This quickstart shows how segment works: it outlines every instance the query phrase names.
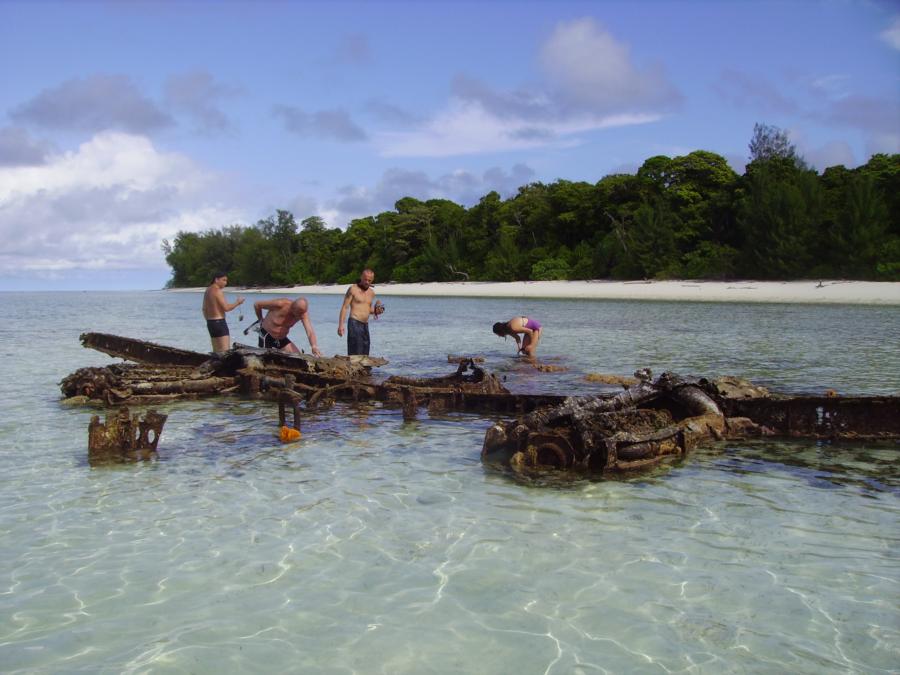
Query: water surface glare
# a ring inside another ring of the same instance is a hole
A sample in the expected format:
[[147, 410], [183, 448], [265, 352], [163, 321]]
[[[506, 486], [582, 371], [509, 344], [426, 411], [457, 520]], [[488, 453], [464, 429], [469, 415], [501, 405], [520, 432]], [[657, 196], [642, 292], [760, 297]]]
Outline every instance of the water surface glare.
[[[6, 371], [0, 382], [0, 476], [0, 671], [29, 672], [589, 673], [594, 672], [895, 672], [900, 664], [900, 481], [896, 444], [730, 443], [696, 451], [683, 461], [625, 481], [527, 482], [481, 465], [478, 455], [490, 417], [450, 414], [404, 422], [398, 409], [368, 404], [304, 414], [303, 440], [284, 447], [277, 439], [275, 405], [227, 398], [157, 406], [168, 415], [157, 461], [93, 469], [86, 463], [87, 425], [95, 410], [62, 406], [57, 382], [76, 368], [115, 361], [80, 346], [77, 335], [88, 330], [116, 333], [196, 350], [209, 350], [197, 294], [147, 293], [0, 293], [0, 351]], [[736, 374], [785, 392], [900, 393], [900, 308], [872, 307], [389, 297], [385, 316], [372, 326], [374, 352], [391, 360], [382, 373], [448, 374], [447, 354], [479, 353], [513, 391], [572, 393], [598, 390], [583, 379], [586, 372], [628, 374], [640, 367], [703, 375]], [[513, 357], [514, 345], [490, 334], [491, 322], [531, 314], [546, 326], [540, 358], [569, 369], [566, 373], [539, 373]], [[312, 296], [311, 316], [326, 355], [344, 351], [335, 329], [341, 296]], [[249, 309], [228, 315], [233, 338], [251, 321]]]

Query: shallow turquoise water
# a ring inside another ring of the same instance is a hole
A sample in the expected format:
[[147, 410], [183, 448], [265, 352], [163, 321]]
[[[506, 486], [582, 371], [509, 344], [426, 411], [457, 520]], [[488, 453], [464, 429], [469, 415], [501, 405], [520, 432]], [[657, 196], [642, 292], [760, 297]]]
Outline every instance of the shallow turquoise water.
[[[233, 400], [186, 402], [160, 407], [169, 414], [156, 462], [92, 470], [86, 462], [87, 425], [93, 410], [61, 406], [57, 381], [80, 366], [110, 364], [110, 357], [81, 348], [77, 335], [88, 330], [111, 332], [193, 349], [209, 349], [196, 295], [157, 293], [0, 294], [0, 350], [6, 370], [0, 385], [0, 560], [0, 670], [7, 672], [300, 672], [349, 673], [798, 672], [891, 672], [900, 664], [900, 477], [897, 445], [836, 447], [809, 443], [733, 443], [695, 452], [686, 460], [631, 480], [549, 485], [523, 482], [481, 465], [478, 457], [488, 417], [449, 415], [404, 423], [398, 410], [377, 406], [345, 406], [305, 416], [303, 441], [284, 447], [276, 440], [277, 410], [270, 404]], [[737, 374], [785, 392], [900, 393], [900, 308], [389, 298], [385, 316], [372, 326], [374, 351], [392, 361], [383, 373], [447, 374], [447, 353], [480, 353], [513, 391], [590, 392], [585, 372], [629, 374], [640, 366], [704, 375]], [[541, 359], [570, 368], [567, 373], [539, 373], [513, 358], [514, 346], [491, 335], [490, 324], [523, 311], [546, 324]], [[324, 353], [342, 352], [336, 328], [340, 296], [311, 297], [312, 316]], [[229, 314], [233, 335], [250, 321], [241, 322]]]

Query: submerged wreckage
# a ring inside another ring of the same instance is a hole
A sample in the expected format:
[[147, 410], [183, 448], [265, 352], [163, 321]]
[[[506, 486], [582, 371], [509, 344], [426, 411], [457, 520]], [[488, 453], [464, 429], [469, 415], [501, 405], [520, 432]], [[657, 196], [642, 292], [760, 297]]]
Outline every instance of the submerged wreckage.
[[[301, 405], [307, 408], [327, 406], [337, 401], [380, 401], [400, 407], [406, 420], [415, 417], [420, 406], [432, 412], [453, 411], [516, 415], [513, 421], [495, 423], [486, 432], [482, 452], [484, 463], [506, 465], [517, 471], [558, 470], [605, 474], [647, 468], [667, 458], [680, 457], [699, 444], [716, 440], [762, 436], [777, 436], [843, 440], [900, 439], [900, 397], [781, 396], [736, 378], [685, 378], [666, 372], [654, 380], [649, 370], [635, 372], [636, 380], [620, 392], [576, 397], [512, 393], [471, 358], [450, 358], [459, 364], [455, 373], [439, 378], [391, 377], [379, 381], [369, 373], [372, 367], [387, 363], [382, 359], [363, 357], [318, 358], [238, 345], [222, 355], [209, 355], [107, 334], [87, 333], [81, 336], [82, 345], [130, 361], [102, 367], [82, 368], [67, 376], [60, 384], [64, 398], [73, 403], [95, 402], [110, 406], [155, 404], [179, 399], [219, 395], [235, 395], [278, 402], [282, 426], [288, 404], [293, 408], [295, 427], [299, 428]], [[155, 449], [161, 422], [152, 440]]]

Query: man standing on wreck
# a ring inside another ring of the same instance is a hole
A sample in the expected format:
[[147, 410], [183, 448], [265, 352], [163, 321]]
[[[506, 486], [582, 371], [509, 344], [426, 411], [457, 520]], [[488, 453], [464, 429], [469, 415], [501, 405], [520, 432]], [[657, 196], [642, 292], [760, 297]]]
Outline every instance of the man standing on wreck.
[[[309, 317], [307, 299], [300, 297], [293, 301], [287, 298], [254, 302], [254, 308], [256, 315], [260, 322], [260, 327], [258, 344], [259, 348], [274, 348], [291, 353], [299, 353], [299, 349], [288, 337], [289, 330], [298, 322], [302, 322], [308, 338], [313, 355], [318, 357], [322, 356], [318, 347], [316, 335]], [[268, 310], [264, 318], [262, 314], [263, 310]]]
[[370, 347], [370, 340], [368, 322], [370, 315], [377, 317], [385, 310], [380, 301], [375, 301], [375, 292], [372, 286], [375, 276], [373, 271], [367, 268], [362, 271], [359, 281], [346, 291], [344, 299], [339, 315], [338, 336], [344, 336], [344, 322], [349, 307], [350, 315], [347, 321], [347, 341], [348, 355], [369, 355]]
[[223, 291], [229, 281], [226, 272], [216, 272], [213, 277], [212, 281], [205, 291], [202, 306], [202, 312], [207, 324], [213, 351], [217, 353], [228, 351], [230, 347], [230, 337], [229, 330], [224, 314], [234, 309], [244, 302], [244, 298], [239, 296], [235, 303], [227, 304]]

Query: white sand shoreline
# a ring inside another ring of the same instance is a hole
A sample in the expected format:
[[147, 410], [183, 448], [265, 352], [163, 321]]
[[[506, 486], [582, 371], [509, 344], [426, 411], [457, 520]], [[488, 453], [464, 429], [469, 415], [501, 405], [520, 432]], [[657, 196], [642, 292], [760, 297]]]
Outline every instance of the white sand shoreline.
[[[734, 281], [728, 282], [683, 280], [619, 282], [615, 281], [593, 280], [586, 281], [478, 282], [454, 282], [405, 284], [391, 283], [374, 285], [378, 296], [469, 297], [499, 298], [625, 300], [716, 302], [747, 302], [772, 303], [900, 305], [900, 282], [876, 282], [833, 280], [777, 281]], [[326, 294], [343, 294], [349, 284], [334, 284], [268, 288], [228, 287], [225, 292], [236, 294], [273, 294], [287, 296]], [[173, 292], [203, 292], [203, 288], [169, 289]]]

